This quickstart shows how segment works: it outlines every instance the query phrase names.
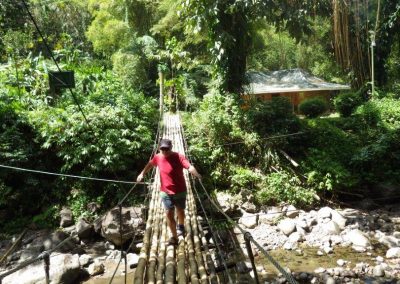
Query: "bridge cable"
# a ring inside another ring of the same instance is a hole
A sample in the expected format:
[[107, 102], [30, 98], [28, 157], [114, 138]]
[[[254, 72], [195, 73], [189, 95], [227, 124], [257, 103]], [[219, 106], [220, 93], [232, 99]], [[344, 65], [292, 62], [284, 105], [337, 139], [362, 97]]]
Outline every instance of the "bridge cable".
[[147, 183], [141, 182], [125, 181], [109, 179], [95, 178], [83, 176], [64, 174], [51, 172], [43, 171], [36, 170], [18, 167], [11, 166], [5, 165], [0, 164], [0, 168], [4, 168], [16, 170], [21, 171], [36, 173], [64, 177], [74, 178], [79, 179], [90, 180], [106, 182], [118, 183], [129, 184], [145, 184]]

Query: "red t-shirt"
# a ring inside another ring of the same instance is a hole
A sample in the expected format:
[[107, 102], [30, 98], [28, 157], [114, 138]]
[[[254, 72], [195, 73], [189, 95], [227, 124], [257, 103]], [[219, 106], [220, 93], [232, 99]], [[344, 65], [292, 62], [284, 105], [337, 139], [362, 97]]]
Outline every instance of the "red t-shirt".
[[174, 194], [186, 191], [186, 184], [184, 178], [183, 172], [183, 168], [189, 169], [190, 164], [186, 157], [176, 152], [172, 152], [167, 158], [161, 154], [156, 154], [150, 162], [154, 166], [158, 166], [160, 172], [161, 184], [161, 191], [162, 191], [168, 194]]

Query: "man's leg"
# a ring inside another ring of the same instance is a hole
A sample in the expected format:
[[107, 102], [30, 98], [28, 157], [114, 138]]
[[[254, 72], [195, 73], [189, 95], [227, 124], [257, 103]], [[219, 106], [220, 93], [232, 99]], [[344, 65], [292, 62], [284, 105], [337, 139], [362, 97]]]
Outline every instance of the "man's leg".
[[185, 209], [178, 207], [176, 207], [177, 211], [178, 225], [184, 225], [185, 213]]
[[174, 216], [174, 209], [168, 209], [170, 210], [166, 210], [167, 223], [170, 229], [173, 236], [173, 237], [177, 238], [176, 222]]

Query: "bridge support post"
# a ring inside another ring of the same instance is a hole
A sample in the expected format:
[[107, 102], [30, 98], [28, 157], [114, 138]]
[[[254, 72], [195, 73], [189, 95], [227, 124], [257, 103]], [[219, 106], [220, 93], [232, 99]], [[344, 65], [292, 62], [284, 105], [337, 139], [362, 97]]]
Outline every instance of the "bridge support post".
[[258, 276], [254, 260], [254, 256], [252, 250], [250, 241], [252, 237], [250, 233], [249, 232], [245, 232], [244, 237], [245, 242], [248, 255], [250, 259], [254, 275], [255, 281], [256, 284], [259, 284]]

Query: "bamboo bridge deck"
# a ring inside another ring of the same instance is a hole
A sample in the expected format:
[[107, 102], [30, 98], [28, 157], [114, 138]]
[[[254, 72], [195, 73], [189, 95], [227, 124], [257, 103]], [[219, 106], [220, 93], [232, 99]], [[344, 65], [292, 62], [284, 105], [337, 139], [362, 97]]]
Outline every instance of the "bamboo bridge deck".
[[[167, 241], [170, 235], [170, 232], [166, 222], [165, 212], [160, 199], [160, 183], [158, 169], [155, 173], [154, 182], [151, 187], [151, 197], [149, 211], [143, 243], [137, 268], [135, 272], [134, 279], [134, 284], [145, 283], [180, 283], [230, 283], [233, 278], [235, 283], [253, 283], [252, 278], [246, 273], [236, 276], [225, 264], [225, 269], [219, 269], [218, 266], [223, 266], [220, 262], [221, 253], [215, 249], [215, 244], [209, 242], [206, 238], [203, 226], [204, 218], [197, 215], [198, 210], [196, 206], [195, 198], [192, 186], [187, 171], [184, 173], [188, 191], [185, 223], [185, 228], [186, 232], [185, 236], [179, 238], [179, 242], [177, 246], [168, 245]], [[161, 137], [173, 140], [173, 150], [186, 155], [185, 150], [180, 119], [178, 115], [164, 115], [164, 130]], [[227, 273], [232, 274], [227, 277]]]

